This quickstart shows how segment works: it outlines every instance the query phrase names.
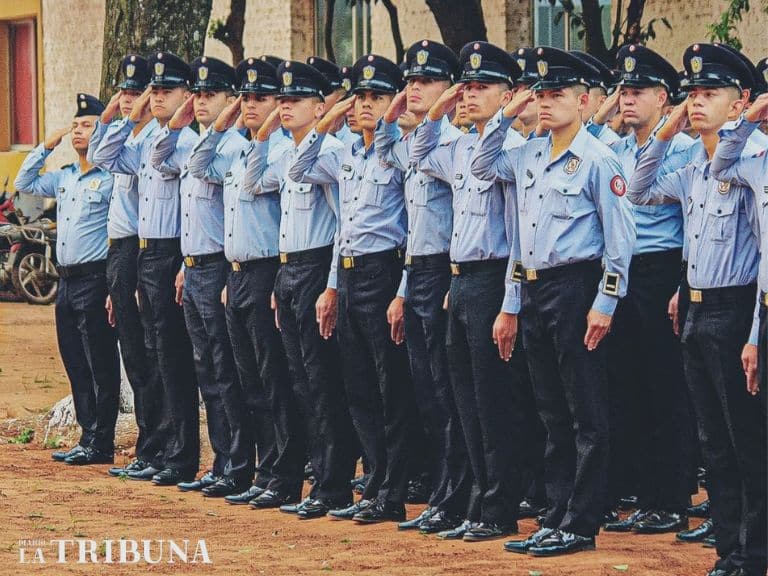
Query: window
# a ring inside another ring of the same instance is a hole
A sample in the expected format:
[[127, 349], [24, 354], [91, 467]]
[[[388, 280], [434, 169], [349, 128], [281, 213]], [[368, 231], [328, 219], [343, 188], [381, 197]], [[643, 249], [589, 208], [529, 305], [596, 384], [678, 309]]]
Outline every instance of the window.
[[[584, 39], [578, 37], [578, 29], [570, 28], [570, 18], [568, 14], [562, 14], [555, 24], [557, 14], [564, 11], [560, 2], [555, 2], [553, 7], [548, 0], [532, 0], [532, 5], [534, 24], [534, 46], [543, 45], [568, 50], [584, 50], [585, 44]], [[611, 38], [611, 0], [600, 0], [603, 34], [606, 39]], [[581, 11], [581, 0], [574, 0], [574, 8], [576, 12]]]
[[[371, 51], [371, 35], [370, 30], [371, 10], [369, 1], [359, 0], [352, 7], [347, 0], [336, 0], [334, 5], [333, 26], [331, 40], [334, 60], [340, 65], [350, 65], [361, 56]], [[326, 58], [331, 57], [326, 48], [326, 28], [325, 15], [327, 0], [315, 0], [315, 53]]]

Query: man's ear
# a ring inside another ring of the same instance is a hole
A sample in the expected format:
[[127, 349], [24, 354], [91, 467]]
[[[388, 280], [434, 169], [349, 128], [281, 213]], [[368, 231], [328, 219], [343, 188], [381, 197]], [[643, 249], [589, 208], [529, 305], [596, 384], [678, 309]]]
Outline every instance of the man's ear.
[[319, 119], [323, 117], [327, 110], [326, 107], [326, 103], [318, 100], [318, 101], [315, 105], [314, 111], [314, 115], [315, 119]]

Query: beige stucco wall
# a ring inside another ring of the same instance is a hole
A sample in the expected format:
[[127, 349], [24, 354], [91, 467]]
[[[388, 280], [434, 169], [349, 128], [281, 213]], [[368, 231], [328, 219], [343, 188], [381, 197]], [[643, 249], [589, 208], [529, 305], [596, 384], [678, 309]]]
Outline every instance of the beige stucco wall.
[[[45, 134], [69, 124], [76, 110], [75, 95], [79, 92], [98, 94], [100, 85], [103, 32], [105, 13], [105, 0], [42, 0], [44, 98]], [[48, 159], [47, 167], [56, 167], [75, 160], [76, 156], [67, 137]]]

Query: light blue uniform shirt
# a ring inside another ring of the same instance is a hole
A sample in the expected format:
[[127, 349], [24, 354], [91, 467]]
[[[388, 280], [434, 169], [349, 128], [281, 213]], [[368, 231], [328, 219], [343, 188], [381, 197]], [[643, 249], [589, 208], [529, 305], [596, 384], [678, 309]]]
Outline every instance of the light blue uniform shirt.
[[[139, 141], [128, 141], [135, 124], [129, 119], [110, 123], [98, 147], [93, 153], [94, 163], [109, 171], [138, 176], [139, 214], [138, 234], [142, 238], [150, 238], [155, 239], [180, 237], [181, 231], [179, 180], [179, 171], [163, 166], [160, 171], [151, 164], [151, 157], [156, 137]], [[182, 149], [192, 149], [199, 136], [189, 128], [184, 128], [179, 137], [179, 143]]]
[[[720, 140], [711, 164], [712, 175], [721, 180], [746, 186], [754, 193], [760, 226], [760, 260], [758, 279], [758, 300], [761, 292], [768, 292], [768, 155], [765, 149], [750, 155], [742, 155], [748, 142], [755, 142], [753, 135], [759, 132], [759, 123], [748, 122], [742, 117], [732, 128], [720, 130]], [[752, 332], [750, 336], [750, 344], [758, 344], [759, 302], [756, 306]]]
[[[671, 204], [644, 206], [633, 205], [633, 212], [637, 233], [637, 240], [635, 245], [634, 254], [644, 254], [682, 248], [684, 235], [682, 210], [680, 204]], [[640, 152], [634, 132], [622, 138], [616, 139], [617, 135], [606, 125], [588, 124], [587, 128], [592, 134], [611, 147], [618, 157], [625, 176], [629, 179], [634, 172]], [[694, 140], [684, 133], [679, 133], [671, 140], [671, 144], [660, 168], [661, 176], [682, 167], [677, 154], [693, 146]], [[663, 118], [653, 130], [654, 134], [664, 124]]]
[[[189, 159], [195, 147], [207, 131], [201, 127], [202, 133], [193, 144], [187, 140], [180, 140], [181, 130], [170, 130], [167, 126], [162, 128], [155, 140], [151, 161], [155, 168], [162, 171], [179, 174], [180, 179], [181, 241], [181, 251], [184, 256], [196, 256], [222, 252], [224, 248], [224, 210], [222, 188], [221, 184], [210, 180], [197, 178], [189, 172]], [[223, 132], [221, 147], [226, 148], [229, 140], [239, 135], [234, 131]]]
[[601, 282], [592, 307], [603, 314], [613, 314], [619, 298], [626, 294], [630, 262], [636, 235], [630, 204], [622, 197], [626, 186], [618, 159], [612, 151], [582, 127], [566, 151], [551, 161], [552, 137], [531, 139], [517, 149], [501, 150], [508, 129], [512, 122], [499, 112], [488, 123], [472, 164], [472, 171], [479, 178], [503, 180], [515, 184], [519, 222], [519, 248], [519, 252], [512, 256], [528, 269], [545, 269], [585, 261], [602, 259], [606, 274], [618, 274], [618, 297], [605, 292], [605, 276]]
[[[681, 203], [686, 214], [686, 240], [688, 251], [688, 282], [693, 289], [704, 289], [746, 285], [756, 281], [758, 271], [760, 234], [757, 209], [753, 192], [747, 187], [735, 182], [718, 180], [712, 172], [706, 151], [699, 141], [694, 146], [695, 152], [686, 166], [661, 177], [657, 172], [670, 143], [653, 139], [641, 154], [635, 173], [629, 184], [628, 197], [633, 203], [644, 204]], [[758, 152], [753, 145], [748, 153]]]
[[[394, 166], [404, 172], [405, 182], [404, 186], [408, 224], [408, 235], [406, 253], [413, 256], [430, 255], [448, 253], [450, 246], [452, 227], [452, 200], [451, 189], [448, 183], [418, 169], [416, 161], [411, 159], [411, 150], [415, 132], [402, 136], [395, 122], [387, 123], [382, 120], [378, 123], [375, 135], [376, 151], [381, 161]], [[458, 138], [464, 134], [451, 125], [446, 117], [441, 124], [440, 144], [445, 144]]]
[[[195, 148], [189, 161], [189, 170], [193, 176], [223, 185], [224, 214], [224, 251], [228, 260], [234, 262], [245, 262], [251, 260], [277, 256], [280, 221], [280, 201], [277, 193], [256, 193], [254, 189], [245, 185], [248, 154], [251, 152], [252, 144], [238, 133], [233, 137], [224, 139], [224, 133], [210, 130]], [[274, 143], [268, 162], [272, 162], [291, 147], [291, 140], [279, 129], [270, 138], [270, 143]]]
[[353, 133], [347, 124], [345, 123], [333, 136], [340, 141], [345, 145], [350, 145], [355, 142], [359, 139], [361, 135]]
[[[138, 235], [138, 207], [139, 203], [138, 186], [138, 179], [135, 175], [129, 174], [113, 173], [114, 180], [113, 191], [110, 202], [107, 227], [109, 239], [118, 239]], [[93, 163], [93, 153], [98, 147], [106, 130], [108, 125], [97, 121], [95, 129], [89, 142], [88, 155], [88, 160]], [[131, 142], [154, 138], [159, 127], [157, 120], [153, 119], [141, 129], [138, 134], [129, 136], [127, 142]]]
[[107, 240], [107, 218], [113, 186], [113, 175], [99, 167], [93, 167], [84, 174], [81, 173], [79, 164], [68, 165], [58, 170], [39, 174], [50, 151], [45, 149], [44, 144], [40, 144], [27, 155], [17, 175], [14, 185], [18, 192], [57, 199], [57, 232], [56, 255], [59, 264], [67, 266], [106, 259], [108, 247]]

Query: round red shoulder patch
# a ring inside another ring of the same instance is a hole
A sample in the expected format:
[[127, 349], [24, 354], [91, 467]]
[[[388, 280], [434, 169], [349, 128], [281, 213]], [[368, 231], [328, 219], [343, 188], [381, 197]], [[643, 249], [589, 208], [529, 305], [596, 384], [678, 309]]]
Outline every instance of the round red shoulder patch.
[[616, 175], [611, 179], [610, 184], [611, 191], [616, 195], [621, 197], [625, 194], [626, 190], [626, 183], [622, 176]]

